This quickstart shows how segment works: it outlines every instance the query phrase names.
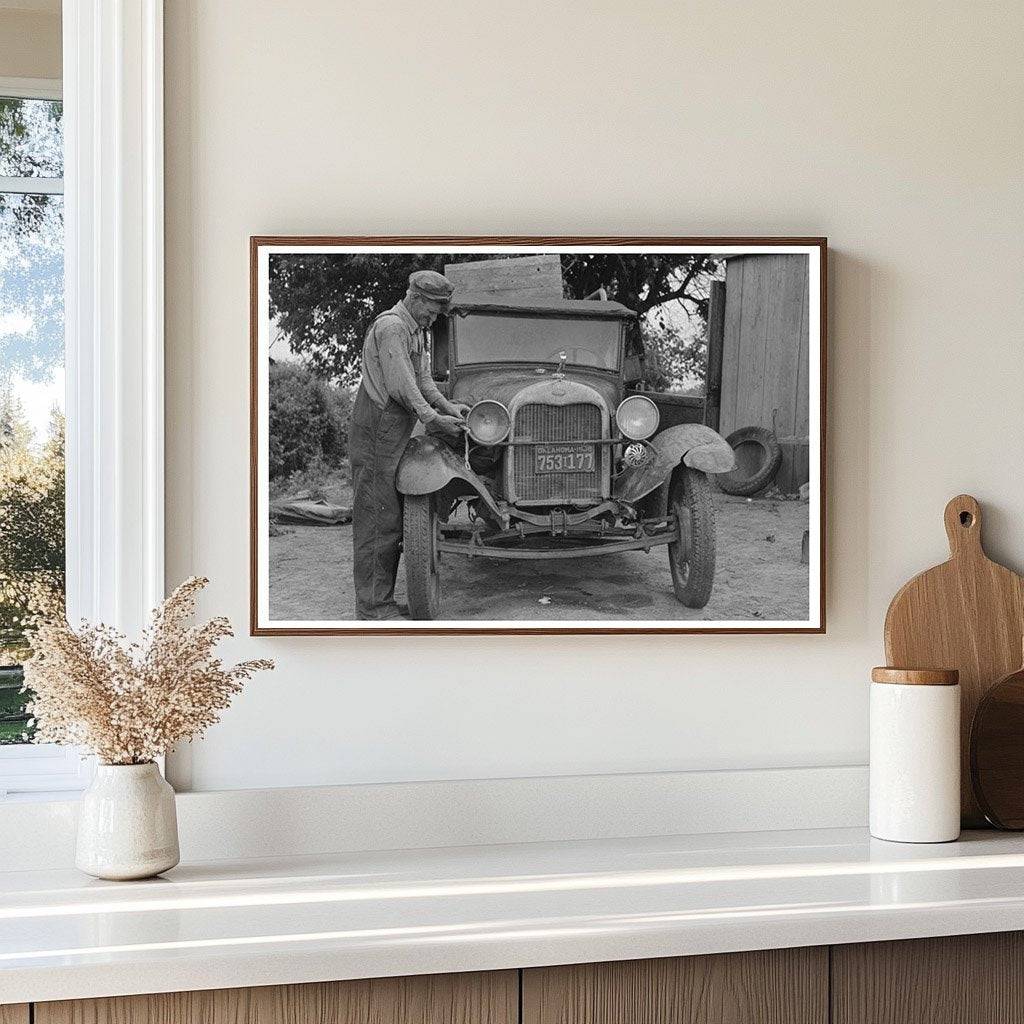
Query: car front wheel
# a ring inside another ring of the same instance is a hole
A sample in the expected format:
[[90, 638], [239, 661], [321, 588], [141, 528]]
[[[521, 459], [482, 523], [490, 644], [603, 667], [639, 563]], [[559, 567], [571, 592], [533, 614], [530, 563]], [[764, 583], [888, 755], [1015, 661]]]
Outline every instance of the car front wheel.
[[407, 593], [410, 615], [415, 620], [433, 620], [440, 617], [441, 607], [441, 592], [438, 549], [439, 521], [434, 495], [406, 495], [404, 499], [403, 544], [406, 572]]
[[705, 473], [680, 464], [673, 473], [669, 497], [669, 510], [675, 514], [678, 539], [668, 545], [668, 553], [675, 594], [678, 600], [687, 607], [698, 609], [706, 606], [712, 593], [715, 572], [716, 546], [715, 514], [710, 484]]

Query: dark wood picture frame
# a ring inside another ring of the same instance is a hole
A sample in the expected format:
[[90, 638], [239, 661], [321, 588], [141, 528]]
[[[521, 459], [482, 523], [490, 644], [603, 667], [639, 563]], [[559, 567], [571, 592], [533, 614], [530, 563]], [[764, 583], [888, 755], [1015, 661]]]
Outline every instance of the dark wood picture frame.
[[[254, 636], [346, 636], [499, 635], [756, 634], [824, 634], [826, 630], [826, 547], [827, 525], [826, 475], [827, 397], [827, 294], [828, 246], [826, 237], [726, 236], [652, 236], [638, 237], [604, 236], [262, 236], [250, 236], [250, 634]], [[819, 482], [819, 595], [818, 624], [803, 626], [717, 626], [689, 620], [662, 626], [616, 624], [570, 625], [488, 626], [400, 625], [368, 626], [357, 623], [343, 627], [279, 627], [258, 624], [259, 570], [258, 474], [259, 326], [258, 254], [265, 246], [434, 246], [446, 244], [479, 247], [484, 251], [493, 246], [699, 246], [713, 250], [726, 247], [799, 246], [818, 249], [819, 273]]]

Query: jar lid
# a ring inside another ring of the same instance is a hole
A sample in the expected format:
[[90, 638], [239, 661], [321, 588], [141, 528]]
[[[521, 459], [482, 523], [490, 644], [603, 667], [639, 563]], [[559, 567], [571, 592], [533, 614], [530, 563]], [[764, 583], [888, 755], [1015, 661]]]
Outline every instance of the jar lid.
[[923, 669], [908, 669], [888, 667], [876, 667], [872, 669], [871, 678], [873, 682], [891, 684], [945, 686], [958, 684], [959, 680], [958, 670], [929, 668]]

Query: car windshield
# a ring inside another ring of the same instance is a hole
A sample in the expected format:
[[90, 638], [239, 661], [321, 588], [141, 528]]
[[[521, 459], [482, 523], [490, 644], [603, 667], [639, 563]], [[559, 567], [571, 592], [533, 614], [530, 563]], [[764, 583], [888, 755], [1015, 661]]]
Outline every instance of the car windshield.
[[615, 371], [619, 363], [620, 322], [613, 319], [497, 315], [476, 313], [456, 320], [456, 343], [457, 359], [460, 364], [495, 362], [558, 363], [564, 351], [567, 363]]

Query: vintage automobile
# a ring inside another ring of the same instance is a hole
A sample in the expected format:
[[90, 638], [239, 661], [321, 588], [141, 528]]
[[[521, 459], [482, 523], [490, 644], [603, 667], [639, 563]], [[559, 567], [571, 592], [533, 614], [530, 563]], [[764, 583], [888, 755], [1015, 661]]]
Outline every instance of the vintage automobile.
[[521, 299], [466, 295], [434, 326], [433, 373], [451, 399], [472, 406], [463, 440], [456, 444], [429, 433], [410, 438], [397, 472], [397, 488], [404, 496], [404, 550], [410, 615], [422, 620], [443, 618], [442, 563], [445, 555], [508, 559], [557, 559], [589, 557], [666, 545], [675, 597], [688, 608], [704, 608], [713, 590], [716, 554], [714, 509], [708, 475], [729, 471], [735, 466], [734, 452], [720, 435], [702, 422], [703, 401], [643, 390], [644, 354], [636, 312], [607, 299]]

